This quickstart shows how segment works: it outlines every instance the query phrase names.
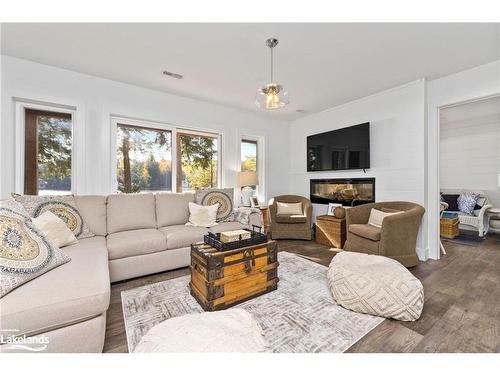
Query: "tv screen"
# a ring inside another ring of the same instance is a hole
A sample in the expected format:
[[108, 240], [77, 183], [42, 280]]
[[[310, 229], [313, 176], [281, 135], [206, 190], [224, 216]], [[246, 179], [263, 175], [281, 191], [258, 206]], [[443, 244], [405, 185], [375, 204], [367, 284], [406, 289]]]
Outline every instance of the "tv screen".
[[323, 171], [338, 170], [361, 169], [370, 168], [370, 123], [366, 123], [358, 125], [344, 128], [310, 136], [307, 137], [307, 171]]

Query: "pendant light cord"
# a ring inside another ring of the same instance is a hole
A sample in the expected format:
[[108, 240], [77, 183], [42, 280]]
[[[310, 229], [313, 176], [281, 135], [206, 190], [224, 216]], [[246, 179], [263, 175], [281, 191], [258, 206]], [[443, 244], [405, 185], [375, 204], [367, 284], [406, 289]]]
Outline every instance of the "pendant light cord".
[[271, 83], [274, 83], [273, 76], [273, 47], [270, 47], [271, 53]]

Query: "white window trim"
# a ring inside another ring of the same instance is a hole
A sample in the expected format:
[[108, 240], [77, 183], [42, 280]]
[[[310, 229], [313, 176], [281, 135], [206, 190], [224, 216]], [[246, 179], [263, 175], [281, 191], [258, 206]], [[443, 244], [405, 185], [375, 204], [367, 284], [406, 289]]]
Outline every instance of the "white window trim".
[[[244, 140], [253, 141], [257, 142], [257, 172], [259, 183], [256, 190], [259, 202], [265, 206], [267, 206], [266, 196], [267, 197], [265, 170], [266, 170], [265, 163], [265, 137], [261, 136], [246, 134], [240, 134], [239, 138], [238, 147], [238, 172], [242, 171], [241, 170], [241, 144]], [[242, 193], [238, 190], [239, 196]]]
[[110, 158], [111, 170], [109, 184], [109, 193], [116, 193], [118, 189], [117, 176], [116, 153], [117, 137], [117, 126], [120, 123], [141, 127], [147, 127], [160, 130], [170, 131], [172, 135], [171, 155], [172, 171], [172, 192], [178, 192], [176, 180], [177, 176], [177, 133], [214, 136], [218, 138], [218, 177], [218, 187], [220, 187], [224, 176], [223, 165], [224, 145], [223, 143], [225, 139], [223, 133], [207, 129], [179, 126], [175, 126], [171, 124], [155, 121], [143, 120], [117, 115], [111, 115], [110, 128]]
[[74, 106], [50, 103], [26, 99], [14, 98], [15, 110], [15, 192], [19, 194], [24, 194], [25, 150], [25, 110], [28, 109], [65, 113], [70, 114], [72, 119], [72, 154], [71, 177], [71, 192], [76, 195], [81, 190], [80, 183], [83, 179], [82, 175], [84, 172], [84, 145], [85, 141], [84, 136], [83, 122], [78, 121], [77, 112], [77, 108]]

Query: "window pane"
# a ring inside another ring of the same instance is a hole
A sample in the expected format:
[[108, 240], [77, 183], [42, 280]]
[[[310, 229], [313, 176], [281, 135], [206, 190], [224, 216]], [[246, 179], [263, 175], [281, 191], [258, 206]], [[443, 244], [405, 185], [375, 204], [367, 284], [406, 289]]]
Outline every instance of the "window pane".
[[217, 187], [218, 165], [217, 159], [218, 155], [218, 141], [216, 137], [186, 134], [178, 133], [178, 153], [180, 153], [178, 160], [178, 166], [177, 189], [179, 191], [190, 191], [196, 188], [211, 187]]
[[257, 172], [257, 141], [249, 141], [243, 140], [241, 144], [241, 171], [250, 171]]
[[172, 137], [171, 132], [162, 130], [131, 126], [119, 124], [117, 128], [117, 147], [116, 151], [118, 190], [125, 193], [131, 193], [143, 191], [171, 191], [172, 185], [171, 144]]
[[25, 132], [25, 193], [30, 194], [48, 195], [59, 194], [71, 194], [72, 139], [72, 126], [71, 115], [62, 113], [39, 111], [27, 109], [25, 119], [26, 123]]

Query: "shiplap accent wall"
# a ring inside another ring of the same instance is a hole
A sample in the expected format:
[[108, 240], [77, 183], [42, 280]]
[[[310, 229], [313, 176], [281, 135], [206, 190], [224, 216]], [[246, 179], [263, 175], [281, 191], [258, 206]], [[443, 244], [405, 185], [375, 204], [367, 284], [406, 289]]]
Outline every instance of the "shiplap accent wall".
[[500, 115], [491, 115], [458, 121], [441, 123], [440, 130], [440, 188], [459, 188], [484, 190], [495, 207], [500, 207], [500, 190], [498, 186], [498, 174], [500, 174]]
[[[420, 80], [385, 91], [293, 121], [290, 130], [290, 147], [293, 151], [290, 156], [290, 191], [308, 197], [310, 179], [323, 178], [376, 177], [376, 201], [401, 200], [415, 202], [425, 206], [425, 81]], [[370, 121], [370, 152], [371, 166], [365, 173], [361, 170], [318, 172], [307, 172], [306, 153], [306, 136], [359, 124]], [[427, 253], [424, 233], [420, 231], [417, 246], [420, 259], [427, 259]], [[313, 212], [314, 216], [326, 213], [326, 206], [314, 204]]]

